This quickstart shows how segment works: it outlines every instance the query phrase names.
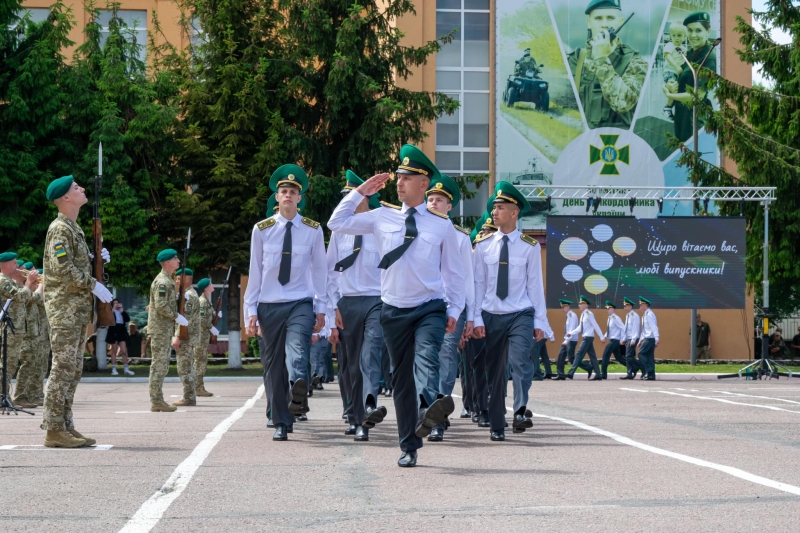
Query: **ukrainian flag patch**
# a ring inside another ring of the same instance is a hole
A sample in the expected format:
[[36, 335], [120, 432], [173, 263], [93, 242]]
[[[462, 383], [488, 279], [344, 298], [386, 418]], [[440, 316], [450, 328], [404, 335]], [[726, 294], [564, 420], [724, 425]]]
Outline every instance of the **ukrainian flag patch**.
[[62, 264], [67, 258], [67, 252], [62, 242], [56, 242], [54, 245], [55, 256], [58, 261]]
[[158, 293], [159, 297], [165, 297], [166, 295], [166, 285], [164, 284], [160, 284], [158, 287]]

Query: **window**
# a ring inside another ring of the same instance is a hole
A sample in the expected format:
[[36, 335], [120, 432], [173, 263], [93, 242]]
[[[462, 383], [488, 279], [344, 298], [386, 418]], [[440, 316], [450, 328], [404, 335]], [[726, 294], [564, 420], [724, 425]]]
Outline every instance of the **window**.
[[[126, 39], [133, 37], [135, 44], [139, 46], [138, 51], [138, 56], [141, 61], [146, 61], [147, 31], [147, 12], [144, 10], [118, 10], [117, 15], [128, 28], [122, 31]], [[104, 45], [109, 33], [108, 26], [112, 16], [112, 11], [108, 10], [101, 10], [96, 22], [101, 26], [100, 32], [101, 46]]]
[[[27, 15], [30, 21], [37, 24], [46, 20], [49, 15], [49, 8], [21, 8], [18, 13], [19, 18], [24, 19]], [[17, 36], [17, 42], [23, 42], [25, 29], [21, 27], [20, 32]], [[8, 29], [13, 30], [19, 26], [20, 20], [9, 25]]]
[[[444, 93], [460, 102], [460, 107], [454, 114], [441, 116], [436, 122], [436, 165], [442, 172], [453, 175], [489, 173], [490, 121], [490, 0], [437, 0], [436, 36], [441, 36], [457, 30], [451, 43], [444, 45], [436, 58], [436, 91]], [[469, 216], [479, 215], [483, 212], [487, 196], [488, 185], [484, 184], [477, 197], [464, 203], [459, 214]]]

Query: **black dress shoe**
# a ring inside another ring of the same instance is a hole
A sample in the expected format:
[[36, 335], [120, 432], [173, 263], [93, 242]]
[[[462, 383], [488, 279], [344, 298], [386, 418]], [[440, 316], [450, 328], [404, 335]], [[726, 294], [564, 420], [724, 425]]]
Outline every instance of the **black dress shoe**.
[[308, 421], [307, 415], [305, 414], [299, 414], [301, 415], [297, 415], [295, 418], [296, 421], [303, 422]]
[[545, 379], [542, 377], [536, 377], [532, 378], [532, 381], [542, 381]]
[[568, 373], [567, 375], [566, 373], [566, 378], [571, 380], [573, 379], [573, 375], [572, 373]]
[[292, 385], [291, 392], [291, 400], [288, 407], [290, 412], [295, 415], [303, 414], [303, 413], [308, 412], [307, 405], [307, 396], [308, 392], [305, 381], [303, 379], [299, 379]]
[[516, 414], [514, 417], [512, 424], [514, 429], [523, 429], [523, 431], [526, 429], [532, 428], [533, 426], [532, 420], [528, 417], [524, 415]]
[[504, 431], [491, 431], [490, 436], [490, 440], [493, 441], [504, 441], [505, 439]]
[[407, 452], [403, 452], [398, 462], [398, 466], [403, 467], [415, 467], [417, 462], [417, 451], [409, 451]]
[[553, 375], [551, 374], [546, 374], [544, 377], [544, 379], [549, 380], [553, 379]]
[[267, 428], [274, 428], [275, 426], [275, 425], [272, 419], [270, 418], [267, 423]]
[[461, 413], [460, 416], [460, 418], [465, 419], [471, 418], [471, 413], [468, 409], [464, 408]]
[[439, 427], [435, 427], [431, 432], [427, 439], [430, 442], [439, 442], [443, 441], [443, 430]]
[[361, 442], [365, 442], [369, 441], [369, 429], [359, 425], [354, 437], [354, 441]]
[[646, 378], [647, 377], [643, 374], [642, 374], [639, 379], [641, 380], [645, 380]]
[[632, 375], [631, 374], [627, 374], [626, 376], [618, 378], [621, 380], [630, 380], [634, 379]]
[[289, 425], [287, 428], [287, 433], [293, 433], [293, 425]]
[[392, 397], [392, 389], [388, 389], [384, 394], [384, 397]]
[[307, 394], [307, 398], [309, 397], [313, 397], [313, 393], [315, 386], [312, 386], [312, 388], [308, 390]]
[[607, 380], [608, 378], [607, 379], [607, 374], [603, 374], [601, 377], [602, 380]]
[[322, 378], [323, 377], [314, 375], [311, 380], [311, 385], [314, 389], [315, 388], [322, 382]]
[[530, 409], [526, 409], [524, 413], [525, 417], [530, 418], [532, 418], [533, 415], [531, 410]]
[[322, 383], [319, 383], [315, 386], [315, 390], [324, 390]]
[[347, 415], [343, 413], [341, 417], [344, 421], [345, 420], [347, 419]]
[[479, 415], [477, 412], [473, 412], [471, 416], [471, 418], [472, 422], [477, 424], [479, 421]]
[[346, 436], [355, 435], [359, 426], [358, 426], [354, 424], [350, 424], [344, 433]]
[[603, 379], [602, 376], [596, 375], [594, 376], [589, 378], [588, 381], [599, 381]]
[[590, 369], [588, 372], [588, 378], [591, 378], [593, 373], [593, 369]]
[[656, 380], [655, 376], [649, 376], [643, 379], [650, 381], [654, 381]]
[[491, 426], [489, 419], [489, 416], [488, 411], [483, 411], [479, 416], [478, 422], [478, 426], [482, 428], [487, 428]]
[[277, 424], [275, 432], [273, 436], [272, 440], [277, 441], [284, 441], [288, 440], [287, 434], [287, 430], [286, 425], [282, 424]]
[[386, 407], [382, 406], [376, 408], [368, 407], [365, 412], [364, 422], [364, 426], [368, 428], [368, 429], [382, 422], [388, 413]]
[[418, 421], [416, 426], [415, 435], [420, 438], [427, 437], [431, 432], [433, 428], [439, 425], [444, 425], [448, 417], [454, 410], [454, 403], [451, 396], [445, 396], [436, 400], [426, 409], [421, 409], [419, 413]]
[[559, 375], [553, 379], [556, 380], [561, 381], [566, 380], [566, 377], [563, 375]]

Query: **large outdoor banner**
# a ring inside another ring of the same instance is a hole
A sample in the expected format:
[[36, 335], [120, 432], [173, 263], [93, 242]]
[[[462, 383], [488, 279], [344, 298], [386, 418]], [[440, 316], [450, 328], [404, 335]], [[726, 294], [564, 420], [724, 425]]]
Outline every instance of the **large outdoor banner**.
[[[690, 106], [693, 77], [680, 51], [692, 62], [699, 63], [708, 55], [704, 67], [718, 71], [717, 52], [709, 45], [720, 33], [720, 0], [505, 0], [497, 3], [497, 52], [496, 177], [520, 185], [597, 185], [623, 189], [627, 186], [675, 187], [688, 185], [687, 170], [677, 166], [678, 153], [668, 146], [668, 133], [693, 147], [692, 111]], [[708, 161], [718, 165], [719, 155], [715, 139], [701, 130], [698, 147]], [[535, 202], [534, 212], [521, 220], [525, 229], [544, 229], [546, 216], [544, 202]], [[552, 214], [577, 214], [585, 212], [581, 200], [553, 202]], [[600, 214], [611, 216], [628, 215], [627, 200], [602, 204]], [[692, 205], [665, 202], [664, 215], [691, 215]], [[657, 209], [654, 201], [643, 201], [636, 206], [635, 216], [655, 216]], [[706, 81], [700, 77], [701, 93], [707, 102], [714, 104], [713, 95], [702, 92]]]
[[559, 299], [564, 298], [577, 303], [581, 293], [592, 299], [595, 307], [602, 307], [606, 299], [621, 308], [624, 295], [635, 301], [641, 296], [648, 298], [656, 308], [743, 309], [745, 304], [745, 219], [736, 217], [668, 217], [653, 219], [639, 219], [631, 217], [552, 216], [547, 218], [547, 242], [546, 301], [549, 308], [559, 308]]

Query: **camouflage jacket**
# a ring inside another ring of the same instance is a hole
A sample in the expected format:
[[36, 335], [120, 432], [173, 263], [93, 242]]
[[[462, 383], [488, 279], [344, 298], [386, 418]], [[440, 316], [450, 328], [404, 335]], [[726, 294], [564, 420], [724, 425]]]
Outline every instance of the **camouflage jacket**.
[[94, 321], [94, 298], [92, 292], [97, 281], [92, 277], [89, 252], [82, 229], [73, 221], [60, 213], [49, 227], [45, 243], [43, 264], [44, 268], [43, 280], [45, 309], [51, 326], [84, 325]]
[[41, 320], [39, 302], [43, 302], [43, 298], [42, 293], [34, 290], [32, 298], [26, 303], [26, 337], [32, 340], [38, 340], [41, 333]]
[[26, 287], [18, 285], [14, 280], [0, 272], [0, 309], [5, 306], [7, 299], [12, 298], [13, 300], [9, 307], [8, 313], [14, 325], [15, 329], [21, 331], [25, 330], [28, 302], [32, 300], [33, 293]]
[[39, 338], [46, 342], [48, 349], [50, 344], [49, 337], [50, 328], [49, 327], [49, 322], [46, 313], [44, 304], [44, 300], [43, 296], [37, 303], [39, 315]]
[[147, 341], [145, 349], [141, 355], [148, 358], [152, 358], [151, 341], [150, 335], [148, 331], [148, 326], [144, 326], [140, 331], [142, 338]]
[[[184, 312], [184, 316], [189, 322], [188, 330], [189, 338], [189, 343], [194, 344], [199, 342], [201, 330], [200, 303], [197, 293], [193, 287], [189, 287], [184, 293], [190, 297], [185, 301]], [[174, 335], [178, 336], [180, 327], [176, 322]]]
[[215, 310], [208, 298], [203, 293], [199, 298], [201, 330], [203, 334], [209, 332], [212, 326]]
[[150, 336], [154, 333], [171, 335], [173, 330], [173, 325], [178, 314], [178, 311], [174, 281], [167, 273], [161, 270], [151, 285], [150, 291], [148, 329]]
[[527, 58], [523, 57], [515, 66], [515, 70], [514, 74], [518, 76], [524, 76], [528, 70], [533, 70], [535, 75], [539, 71], [538, 66], [534, 58], [528, 56]]

